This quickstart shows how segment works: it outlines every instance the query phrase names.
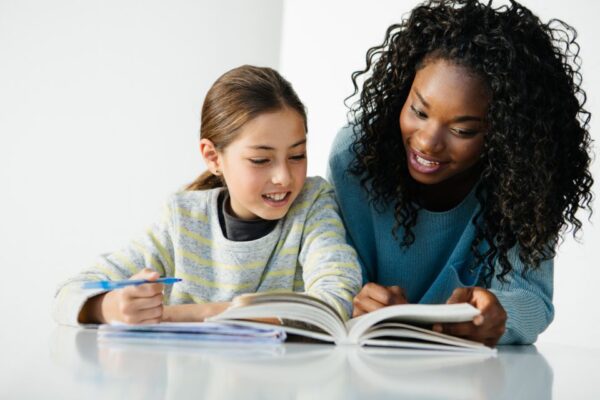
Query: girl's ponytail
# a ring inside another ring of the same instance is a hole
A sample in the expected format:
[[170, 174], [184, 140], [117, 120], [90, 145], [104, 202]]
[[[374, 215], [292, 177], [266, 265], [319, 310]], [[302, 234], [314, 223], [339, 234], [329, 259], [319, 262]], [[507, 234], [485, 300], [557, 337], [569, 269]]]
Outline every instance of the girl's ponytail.
[[185, 191], [206, 190], [225, 186], [222, 178], [211, 173], [211, 171], [207, 170], [198, 177], [191, 183], [185, 187]]

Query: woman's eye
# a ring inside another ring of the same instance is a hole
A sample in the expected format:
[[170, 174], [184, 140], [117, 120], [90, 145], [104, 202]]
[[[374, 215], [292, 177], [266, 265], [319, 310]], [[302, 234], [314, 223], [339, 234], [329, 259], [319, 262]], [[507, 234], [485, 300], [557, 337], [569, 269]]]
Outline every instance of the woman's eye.
[[302, 154], [301, 154], [290, 157], [291, 160], [298, 161], [302, 160], [306, 158], [306, 154], [304, 153]]
[[471, 130], [459, 129], [455, 128], [451, 130], [458, 136], [465, 137], [471, 137], [475, 136], [478, 132], [475, 130]]
[[427, 118], [427, 114], [417, 109], [415, 106], [411, 105], [410, 107], [412, 111], [417, 117], [421, 119], [425, 119]]
[[263, 158], [258, 159], [254, 158], [256, 159], [249, 159], [250, 162], [258, 165], [267, 163], [270, 160]]

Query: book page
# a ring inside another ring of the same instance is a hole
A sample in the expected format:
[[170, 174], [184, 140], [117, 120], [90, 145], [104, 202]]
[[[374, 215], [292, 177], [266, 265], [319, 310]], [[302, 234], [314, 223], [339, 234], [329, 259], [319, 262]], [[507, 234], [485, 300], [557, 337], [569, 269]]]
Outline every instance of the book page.
[[359, 340], [359, 344], [364, 345], [408, 348], [451, 351], [471, 351], [481, 353], [495, 353], [496, 350], [485, 346], [480, 343], [432, 331], [427, 329], [405, 324], [393, 322], [377, 324], [362, 335]]
[[[294, 332], [281, 325], [282, 328], [287, 330], [291, 333], [301, 334], [302, 330], [308, 334], [314, 333], [327, 334], [337, 342], [347, 336], [345, 325], [340, 320], [338, 314], [333, 314], [322, 308], [314, 305], [313, 303], [304, 303], [297, 298], [293, 301], [281, 300], [263, 301], [253, 304], [242, 306], [232, 307], [217, 315], [206, 320], [211, 321], [218, 322], [222, 321], [253, 320], [260, 318], [277, 318], [284, 320], [300, 321], [308, 325], [300, 325], [292, 326]], [[310, 329], [309, 324], [317, 327], [321, 332]]]
[[388, 321], [401, 322], [409, 324], [425, 324], [442, 323], [463, 322], [470, 321], [481, 312], [466, 302], [458, 304], [438, 304], [434, 305], [424, 304], [405, 304], [385, 307], [372, 312], [350, 320], [346, 324], [348, 332], [348, 340], [353, 343], [358, 343], [360, 338], [369, 328], [382, 321]]

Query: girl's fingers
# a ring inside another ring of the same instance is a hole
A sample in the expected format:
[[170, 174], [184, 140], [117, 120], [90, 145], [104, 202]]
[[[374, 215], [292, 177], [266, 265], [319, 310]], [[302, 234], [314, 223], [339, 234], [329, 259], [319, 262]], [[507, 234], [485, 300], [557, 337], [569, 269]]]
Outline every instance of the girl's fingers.
[[146, 324], [157, 324], [161, 322], [162, 322], [162, 318], [156, 318], [152, 319], [149, 319], [141, 321], [137, 324], [145, 325]]
[[164, 289], [164, 285], [160, 283], [146, 283], [140, 285], [132, 286], [128, 286], [122, 289], [120, 289], [125, 297], [129, 298], [152, 297], [159, 293], [162, 293]]
[[158, 279], [160, 275], [155, 270], [148, 268], [144, 268], [129, 278], [133, 280], [137, 279], [141, 279], [154, 280]]
[[159, 293], [151, 297], [143, 298], [138, 298], [131, 300], [133, 310], [143, 310], [152, 308], [157, 307], [163, 304], [163, 293]]
[[140, 310], [137, 315], [137, 319], [139, 322], [143, 321], [152, 320], [156, 320], [156, 319], [160, 320], [163, 313], [163, 309], [162, 305], [156, 307], [148, 309]]
[[[160, 321], [163, 313], [163, 306], [162, 305], [144, 310], [139, 310], [133, 314], [128, 314], [124, 316], [124, 320], [123, 322], [131, 324], [139, 324], [143, 321], [147, 321], [156, 320]], [[150, 323], [149, 321], [145, 323]]]
[[132, 298], [126, 298], [121, 301], [119, 306], [119, 310], [121, 314], [125, 317], [132, 319], [136, 319], [138, 314], [142, 311], [162, 306], [163, 302], [163, 296], [161, 292], [152, 297]]

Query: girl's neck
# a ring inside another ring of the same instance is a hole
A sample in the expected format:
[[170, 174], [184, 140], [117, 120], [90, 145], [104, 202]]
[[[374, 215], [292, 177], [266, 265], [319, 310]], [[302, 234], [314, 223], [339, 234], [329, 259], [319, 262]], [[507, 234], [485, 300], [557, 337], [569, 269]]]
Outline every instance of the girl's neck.
[[481, 167], [477, 166], [462, 173], [444, 181], [436, 184], [430, 185], [417, 184], [416, 191], [416, 198], [422, 207], [430, 211], [440, 212], [450, 210], [460, 204], [471, 191], [480, 179]]

